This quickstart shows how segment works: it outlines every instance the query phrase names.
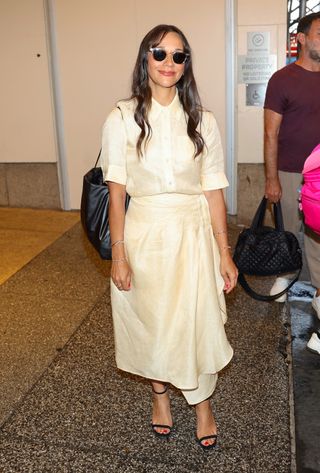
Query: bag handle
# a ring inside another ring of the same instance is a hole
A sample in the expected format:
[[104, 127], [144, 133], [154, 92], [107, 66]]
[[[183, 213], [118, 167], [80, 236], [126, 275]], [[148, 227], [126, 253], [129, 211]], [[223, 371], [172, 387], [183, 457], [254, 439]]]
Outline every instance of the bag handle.
[[274, 295], [263, 295], [256, 292], [251, 288], [245, 278], [244, 274], [240, 273], [238, 277], [238, 280], [242, 287], [247, 293], [249, 295], [253, 298], [260, 301], [271, 302], [285, 294], [293, 285], [298, 279], [301, 271], [300, 269], [299, 271], [294, 279], [289, 283], [288, 287], [279, 293]]
[[280, 199], [279, 201], [273, 204], [273, 209], [275, 221], [275, 228], [280, 231], [284, 231], [284, 226], [282, 212], [281, 204]]
[[[267, 204], [268, 201], [266, 197], [263, 197], [255, 214], [252, 223], [250, 227], [253, 231], [258, 229], [262, 227], [265, 215]], [[280, 201], [273, 203], [273, 212], [275, 223], [275, 228], [279, 231], [284, 231], [284, 227], [282, 213], [281, 205]]]

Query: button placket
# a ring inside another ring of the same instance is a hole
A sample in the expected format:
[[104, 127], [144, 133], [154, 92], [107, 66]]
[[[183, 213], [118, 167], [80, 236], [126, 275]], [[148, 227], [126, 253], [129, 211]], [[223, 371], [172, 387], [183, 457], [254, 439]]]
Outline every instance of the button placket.
[[165, 176], [167, 187], [170, 192], [174, 183], [174, 179], [172, 163], [171, 155], [172, 151], [172, 138], [171, 134], [172, 130], [171, 127], [171, 123], [170, 110], [166, 110], [163, 116], [162, 131], [163, 129], [163, 156], [165, 163]]

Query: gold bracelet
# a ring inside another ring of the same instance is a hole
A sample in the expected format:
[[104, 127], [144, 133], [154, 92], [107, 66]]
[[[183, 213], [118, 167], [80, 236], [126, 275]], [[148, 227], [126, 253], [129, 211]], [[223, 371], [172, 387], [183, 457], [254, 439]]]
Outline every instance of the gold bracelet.
[[119, 259], [112, 259], [112, 262], [118, 262], [116, 263], [120, 262], [124, 262], [128, 260], [125, 258], [121, 258]]
[[220, 251], [228, 249], [229, 251], [231, 248], [232, 247], [228, 245], [226, 246], [222, 246], [224, 247], [220, 248]]
[[124, 240], [118, 240], [112, 244], [111, 247], [115, 246], [122, 243], [124, 244]]

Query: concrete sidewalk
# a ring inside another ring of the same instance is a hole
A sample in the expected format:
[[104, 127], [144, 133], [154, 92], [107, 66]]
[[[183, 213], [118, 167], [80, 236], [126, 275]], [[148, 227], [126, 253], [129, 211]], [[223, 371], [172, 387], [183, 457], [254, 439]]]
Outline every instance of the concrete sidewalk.
[[[296, 463], [297, 473], [320, 473], [320, 405], [320, 355], [309, 352], [305, 347], [312, 333], [320, 328], [320, 321], [317, 319], [315, 311], [311, 308], [311, 302], [313, 295], [314, 289], [309, 282], [294, 286], [289, 304], [290, 310], [291, 329], [292, 337], [292, 354], [293, 362], [292, 366], [293, 376], [294, 406], [294, 412], [296, 439]], [[299, 292], [296, 298], [294, 292]]]
[[[170, 390], [176, 431], [167, 443], [154, 437], [150, 429], [151, 395], [149, 383], [118, 371], [115, 366], [113, 336], [108, 282], [109, 262], [102, 262], [84, 239], [78, 223], [0, 287], [1, 305], [0, 339], [3, 350], [0, 407], [1, 428], [0, 435], [0, 473], [19, 472], [84, 472], [149, 472], [158, 471], [186, 473], [203, 472], [228, 473], [288, 473], [292, 471], [292, 448], [289, 405], [290, 389], [287, 350], [289, 321], [285, 305], [261, 303], [249, 298], [240, 287], [227, 299], [229, 319], [226, 329], [235, 352], [233, 360], [221, 375], [212, 403], [219, 430], [219, 449], [204, 453], [195, 442], [195, 417], [193, 409], [187, 406], [181, 394], [174, 389]], [[229, 231], [234, 242], [240, 229], [232, 225]], [[268, 281], [259, 281], [261, 289]]]

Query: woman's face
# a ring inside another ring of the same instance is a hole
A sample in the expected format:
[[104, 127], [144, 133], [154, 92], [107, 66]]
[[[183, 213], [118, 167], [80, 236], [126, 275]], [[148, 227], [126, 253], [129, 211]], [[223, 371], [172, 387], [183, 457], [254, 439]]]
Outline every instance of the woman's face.
[[182, 41], [179, 35], [173, 32], [170, 32], [166, 34], [157, 47], [158, 48], [164, 49], [167, 54], [164, 60], [160, 61], [155, 60], [152, 53], [148, 51], [148, 65], [147, 69], [149, 78], [149, 85], [153, 94], [160, 89], [169, 89], [175, 87], [175, 85], [180, 79], [184, 72], [185, 64], [176, 64], [173, 60], [172, 54], [177, 51], [182, 52], [184, 50]]

